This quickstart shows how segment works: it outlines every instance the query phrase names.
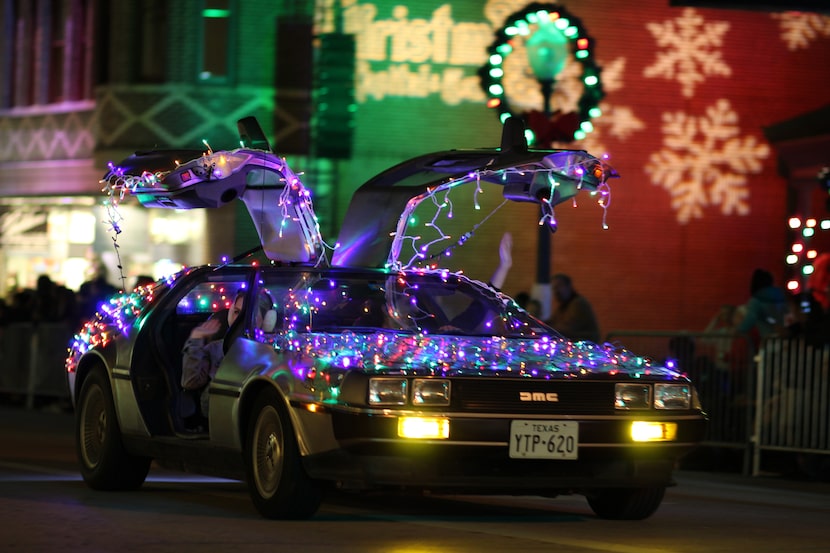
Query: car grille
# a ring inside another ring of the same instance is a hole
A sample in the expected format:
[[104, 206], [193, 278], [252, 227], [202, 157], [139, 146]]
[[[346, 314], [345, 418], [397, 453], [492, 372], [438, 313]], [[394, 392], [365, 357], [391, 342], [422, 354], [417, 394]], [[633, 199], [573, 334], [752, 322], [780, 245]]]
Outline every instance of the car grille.
[[[466, 411], [505, 413], [550, 414], [606, 414], [614, 412], [614, 382], [546, 381], [487, 379], [488, 380], [453, 380], [453, 402], [458, 409]], [[536, 400], [523, 401], [519, 398], [522, 392], [536, 393]], [[552, 401], [551, 394], [556, 394], [556, 401]], [[543, 395], [544, 399], [540, 398], [539, 394]]]

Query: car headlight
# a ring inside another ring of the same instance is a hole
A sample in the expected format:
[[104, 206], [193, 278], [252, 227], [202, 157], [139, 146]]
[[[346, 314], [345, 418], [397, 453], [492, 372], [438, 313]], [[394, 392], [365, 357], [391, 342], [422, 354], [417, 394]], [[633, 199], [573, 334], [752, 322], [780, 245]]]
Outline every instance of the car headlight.
[[617, 383], [615, 386], [615, 408], [627, 410], [630, 409], [649, 409], [651, 402], [650, 386], [646, 384], [628, 383]]
[[655, 387], [654, 407], [657, 409], [672, 410], [686, 410], [690, 409], [691, 403], [691, 386], [687, 384], [663, 384], [657, 383]]
[[441, 379], [414, 379], [412, 385], [412, 404], [416, 406], [446, 406], [450, 404], [450, 381]]
[[403, 378], [370, 378], [368, 400], [370, 405], [405, 405], [407, 396], [407, 379]]

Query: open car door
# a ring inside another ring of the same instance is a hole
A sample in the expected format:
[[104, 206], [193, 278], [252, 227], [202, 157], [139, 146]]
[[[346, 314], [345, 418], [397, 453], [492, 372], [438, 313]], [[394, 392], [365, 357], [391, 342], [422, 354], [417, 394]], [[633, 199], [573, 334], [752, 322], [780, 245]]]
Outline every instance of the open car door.
[[119, 179], [145, 207], [176, 209], [216, 208], [238, 199], [245, 204], [258, 233], [265, 254], [271, 260], [287, 262], [312, 262], [322, 258], [324, 247], [309, 191], [283, 160], [271, 151], [259, 126], [253, 118], [247, 118], [239, 121], [240, 134], [244, 147], [231, 151], [165, 150], [136, 153], [110, 169], [104, 180]]
[[554, 206], [574, 196], [581, 190], [594, 192], [604, 185], [607, 179], [618, 175], [607, 163], [582, 150], [528, 150], [522, 120], [512, 117], [505, 122], [500, 148], [445, 151], [427, 154], [408, 160], [379, 174], [360, 187], [353, 196], [342, 225], [331, 264], [339, 266], [390, 267], [402, 266], [399, 259], [409, 217], [419, 204], [432, 198], [443, 191], [462, 185], [475, 186], [481, 180], [502, 186], [504, 198], [514, 201], [538, 203], [541, 207], [542, 223], [554, 221], [551, 215]]

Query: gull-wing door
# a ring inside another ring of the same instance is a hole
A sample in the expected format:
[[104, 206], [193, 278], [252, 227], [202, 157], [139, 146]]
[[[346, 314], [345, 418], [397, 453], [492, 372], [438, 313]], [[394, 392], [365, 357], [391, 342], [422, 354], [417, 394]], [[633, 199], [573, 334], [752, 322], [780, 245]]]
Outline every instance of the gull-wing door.
[[353, 197], [344, 218], [331, 264], [340, 266], [399, 267], [402, 243], [406, 237], [406, 225], [410, 215], [419, 205], [445, 190], [461, 185], [472, 185], [484, 181], [502, 186], [504, 198], [514, 201], [538, 203], [541, 207], [541, 223], [553, 223], [552, 210], [554, 206], [572, 197], [582, 190], [595, 192], [601, 189], [608, 178], [619, 176], [607, 163], [582, 150], [537, 150], [528, 148], [524, 134], [524, 125], [519, 118], [510, 118], [505, 122], [500, 148], [445, 151], [427, 154], [408, 160], [377, 175], [358, 188]]
[[[108, 183], [118, 182], [118, 186], [136, 196], [144, 207], [176, 209], [216, 208], [238, 199], [245, 204], [258, 233], [264, 251], [269, 259], [287, 262], [310, 262], [322, 258], [324, 247], [309, 191], [283, 159], [270, 151], [267, 141], [253, 118], [245, 118], [238, 123], [244, 147], [228, 151], [168, 150], [136, 153], [117, 165], [112, 165], [105, 179]], [[245, 147], [245, 143], [266, 148]]]

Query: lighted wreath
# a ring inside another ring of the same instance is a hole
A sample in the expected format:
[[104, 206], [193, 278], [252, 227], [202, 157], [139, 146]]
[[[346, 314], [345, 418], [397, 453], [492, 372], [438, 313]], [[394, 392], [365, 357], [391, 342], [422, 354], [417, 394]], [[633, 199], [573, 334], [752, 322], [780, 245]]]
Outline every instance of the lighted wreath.
[[[534, 132], [536, 142], [570, 141], [583, 139], [593, 128], [591, 120], [600, 115], [599, 102], [604, 96], [600, 75], [601, 69], [596, 63], [592, 50], [594, 41], [587, 33], [579, 20], [558, 4], [544, 3], [532, 3], [506, 18], [505, 25], [496, 32], [496, 38], [488, 49], [488, 60], [479, 70], [482, 88], [488, 97], [487, 107], [496, 109], [502, 122], [511, 116], [523, 117]], [[576, 111], [564, 113], [560, 111], [549, 114], [541, 111], [515, 112], [508, 101], [503, 84], [504, 73], [503, 62], [515, 49], [515, 40], [524, 39], [527, 45], [537, 42], [542, 55], [548, 55], [548, 59], [541, 61], [552, 82], [565, 65], [565, 58], [570, 58], [581, 65], [580, 79], [583, 85], [583, 92], [578, 102]]]

